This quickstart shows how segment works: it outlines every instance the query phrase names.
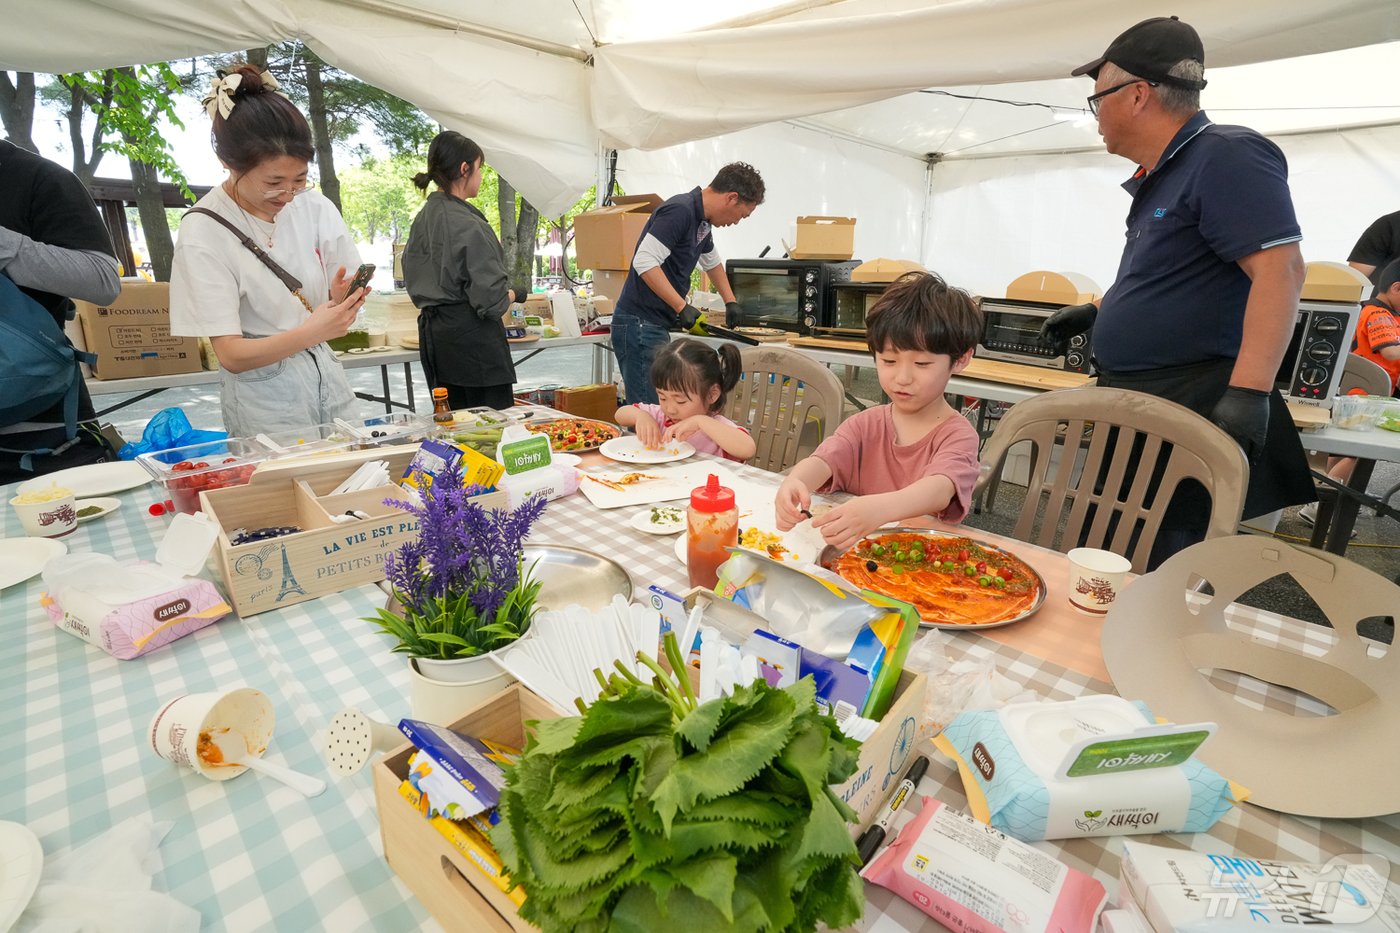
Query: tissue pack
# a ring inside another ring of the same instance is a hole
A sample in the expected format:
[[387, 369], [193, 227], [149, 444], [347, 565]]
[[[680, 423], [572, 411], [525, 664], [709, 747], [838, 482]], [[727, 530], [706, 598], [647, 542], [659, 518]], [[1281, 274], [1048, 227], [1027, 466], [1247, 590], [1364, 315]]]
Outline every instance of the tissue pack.
[[182, 576], [156, 564], [142, 561], [121, 563], [104, 554], [72, 554], [45, 570], [44, 579], [48, 589], [40, 601], [53, 624], [124, 661], [139, 657], [213, 623], [233, 610], [210, 581]]
[[[965, 712], [952, 721], [935, 740], [935, 746], [957, 762], [973, 816], [1022, 841], [1165, 832], [1207, 831], [1243, 792], [1189, 754], [1209, 735], [1209, 724], [1172, 733], [1171, 727], [1156, 727], [1145, 706], [1114, 696], [1090, 696], [1059, 703], [1020, 703], [998, 709]], [[1097, 747], [1119, 749], [1117, 754], [1095, 757]], [[1136, 742], [1138, 751], [1121, 751]]]

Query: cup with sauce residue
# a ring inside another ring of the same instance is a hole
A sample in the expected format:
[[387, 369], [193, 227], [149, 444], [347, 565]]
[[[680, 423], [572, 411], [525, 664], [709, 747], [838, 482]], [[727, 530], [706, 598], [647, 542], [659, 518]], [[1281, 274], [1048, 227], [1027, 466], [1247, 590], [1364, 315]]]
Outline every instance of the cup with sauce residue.
[[207, 692], [183, 695], [165, 703], [152, 719], [147, 735], [152, 750], [160, 757], [178, 764], [213, 780], [227, 780], [247, 771], [245, 766], [226, 764], [213, 737], [234, 731], [242, 736], [252, 756], [261, 756], [272, 735], [276, 714], [268, 697], [260, 691], [249, 687], [238, 687], [224, 692]]

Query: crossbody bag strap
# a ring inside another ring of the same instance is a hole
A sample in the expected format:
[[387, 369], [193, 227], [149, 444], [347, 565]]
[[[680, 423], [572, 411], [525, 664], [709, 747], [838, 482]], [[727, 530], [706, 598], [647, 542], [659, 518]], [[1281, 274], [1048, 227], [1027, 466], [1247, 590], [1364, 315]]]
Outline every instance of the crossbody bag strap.
[[185, 214], [198, 213], [212, 218], [231, 231], [248, 250], [265, 266], [305, 305], [307, 300], [300, 294], [302, 283], [278, 264], [251, 238], [226, 218], [213, 211], [198, 207], [192, 207]]

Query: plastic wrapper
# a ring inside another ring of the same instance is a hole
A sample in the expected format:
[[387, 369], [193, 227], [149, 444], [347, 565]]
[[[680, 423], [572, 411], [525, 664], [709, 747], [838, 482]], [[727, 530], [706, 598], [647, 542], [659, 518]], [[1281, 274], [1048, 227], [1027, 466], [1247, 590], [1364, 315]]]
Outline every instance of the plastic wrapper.
[[948, 928], [963, 933], [1051, 933], [1092, 933], [1108, 896], [1102, 883], [1019, 841], [993, 830], [929, 797], [924, 797], [921, 812], [902, 828], [895, 842], [880, 852], [861, 874], [864, 879], [893, 891]]
[[1011, 703], [1037, 700], [1036, 695], [997, 671], [993, 658], [950, 660], [945, 650], [951, 638], [940, 630], [934, 629], [922, 634], [910, 652], [905, 667], [911, 671], [924, 673], [928, 677], [926, 696], [920, 727], [920, 739], [932, 739], [960, 714], [968, 710], [993, 709]]

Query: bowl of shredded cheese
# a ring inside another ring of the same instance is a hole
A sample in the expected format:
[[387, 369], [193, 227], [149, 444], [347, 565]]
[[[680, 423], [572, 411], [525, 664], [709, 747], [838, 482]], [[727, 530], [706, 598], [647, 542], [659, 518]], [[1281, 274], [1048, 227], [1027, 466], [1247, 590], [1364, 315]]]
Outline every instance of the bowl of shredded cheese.
[[53, 485], [15, 495], [9, 502], [19, 518], [25, 534], [29, 536], [57, 538], [71, 533], [77, 526], [76, 498], [72, 489]]

